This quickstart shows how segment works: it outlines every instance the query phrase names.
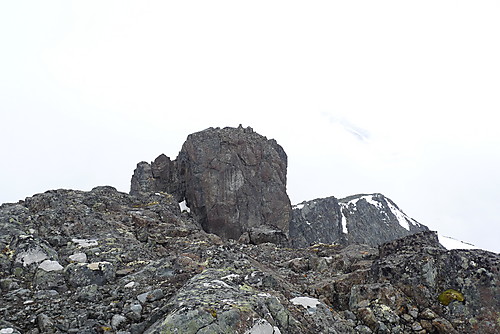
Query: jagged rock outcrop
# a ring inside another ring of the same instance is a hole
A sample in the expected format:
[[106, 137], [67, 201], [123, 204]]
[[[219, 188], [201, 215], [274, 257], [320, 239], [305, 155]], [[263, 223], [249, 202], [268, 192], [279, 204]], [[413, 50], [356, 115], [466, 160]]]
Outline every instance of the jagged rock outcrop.
[[[393, 286], [401, 291], [422, 309], [429, 309], [439, 316], [423, 322], [427, 327], [435, 326], [442, 333], [500, 333], [500, 286], [498, 285], [500, 277], [500, 255], [482, 250], [453, 250], [449, 251], [440, 245], [436, 233], [428, 232], [412, 235], [405, 238], [396, 240], [379, 247], [380, 257], [373, 264], [371, 268], [371, 280], [381, 282], [388, 282]], [[464, 302], [456, 301], [448, 305], [436, 304], [436, 297], [449, 289], [454, 289], [465, 297]]]
[[257, 134], [250, 128], [211, 128], [189, 135], [176, 160], [172, 161], [164, 155], [160, 155], [152, 164], [141, 162], [135, 171], [132, 179], [131, 194], [150, 192], [171, 192], [179, 202], [185, 200], [187, 205], [206, 231], [227, 238], [237, 239], [245, 232], [264, 226], [278, 230], [287, 235], [291, 216], [291, 206], [286, 190], [286, 180], [287, 158], [286, 154], [276, 141]]
[[131, 187], [130, 194], [135, 195], [143, 195], [152, 192], [165, 192], [174, 195], [179, 199], [184, 197], [184, 186], [182, 182], [180, 182], [176, 161], [171, 161], [170, 158], [163, 154], [161, 154], [150, 164], [146, 162], [140, 162], [138, 164], [131, 181]]
[[[294, 249], [271, 243], [254, 244], [227, 240], [205, 232], [189, 214], [180, 211], [177, 199], [165, 192], [133, 196], [121, 193], [110, 187], [98, 187], [89, 192], [66, 190], [50, 191], [13, 204], [0, 205], [0, 333], [144, 333], [230, 333], [247, 334], [270, 333], [431, 333], [498, 333], [500, 329], [500, 255], [479, 250], [445, 250], [438, 242], [434, 232], [422, 232], [375, 247], [353, 244], [347, 246], [326, 244]], [[444, 306], [437, 297], [452, 288], [464, 296], [464, 301], [454, 300]]]
[[427, 231], [428, 228], [409, 217], [391, 200], [381, 194], [364, 194], [352, 196], [339, 200], [334, 197], [306, 201], [293, 207], [293, 218], [290, 224], [290, 238], [292, 245], [303, 247], [320, 242], [324, 243], [353, 244], [367, 244], [375, 247], [385, 242], [422, 231]]

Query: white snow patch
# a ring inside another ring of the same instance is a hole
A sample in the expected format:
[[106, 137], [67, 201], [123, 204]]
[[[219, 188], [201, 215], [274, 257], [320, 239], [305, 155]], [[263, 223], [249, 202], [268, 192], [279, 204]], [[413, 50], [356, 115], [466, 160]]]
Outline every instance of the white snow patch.
[[98, 244], [97, 240], [95, 239], [81, 239], [73, 238], [72, 241], [73, 243], [78, 244], [79, 247], [84, 247], [82, 248], [97, 246]]
[[381, 203], [378, 201], [373, 200], [374, 195], [367, 195], [367, 196], [360, 197], [364, 199], [368, 202], [368, 203], [380, 209], [383, 209], [382, 203]]
[[306, 224], [309, 226], [312, 224], [308, 221], [306, 221]]
[[357, 202], [363, 199], [367, 201], [370, 204], [380, 209], [383, 209], [383, 204], [378, 201], [373, 200], [374, 195], [364, 195], [366, 196], [361, 196], [357, 198], [351, 200], [344, 204], [345, 205], [348, 207], [354, 206], [354, 208], [352, 209], [356, 210]]
[[4, 329], [0, 329], [0, 334], [10, 334], [14, 332], [14, 329], [12, 328], [2, 328]]
[[190, 209], [187, 205], [185, 198], [183, 201], [179, 203], [179, 205], [181, 212], [186, 211], [189, 213], [190, 213]]
[[39, 266], [40, 269], [42, 269], [47, 272], [55, 271], [59, 271], [64, 269], [65, 268], [61, 265], [60, 265], [58, 261], [44, 260]]
[[298, 204], [294, 206], [293, 205], [293, 209], [303, 209], [304, 205], [305, 204]]
[[278, 327], [274, 326], [271, 325], [267, 320], [263, 319], [259, 319], [253, 326], [251, 329], [246, 331], [245, 334], [281, 334], [281, 333]]
[[454, 249], [480, 249], [480, 248], [468, 243], [454, 239], [454, 238], [443, 236], [438, 234], [438, 238], [440, 243], [447, 249], [449, 250]]
[[409, 231], [410, 229], [409, 222], [412, 220], [409, 217], [397, 208], [389, 201], [387, 201], [387, 203], [389, 207], [392, 212], [396, 217], [400, 225], [404, 228]]
[[318, 304], [322, 304], [321, 303], [318, 299], [309, 297], [296, 297], [290, 300], [293, 304], [302, 306], [305, 308], [315, 308]]
[[344, 234], [348, 234], [347, 223], [347, 219], [343, 212], [343, 208], [345, 207], [345, 204], [341, 203], [340, 212], [341, 210], [341, 218], [342, 230]]

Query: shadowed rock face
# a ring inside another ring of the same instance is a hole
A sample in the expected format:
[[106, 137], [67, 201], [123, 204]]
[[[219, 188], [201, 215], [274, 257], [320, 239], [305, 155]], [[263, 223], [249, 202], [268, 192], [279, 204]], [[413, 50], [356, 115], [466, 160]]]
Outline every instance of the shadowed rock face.
[[151, 165], [144, 162], [139, 163], [132, 179], [131, 194], [152, 191], [162, 191], [171, 193], [180, 201], [185, 200], [191, 211], [206, 231], [227, 238], [237, 239], [245, 232], [261, 226], [266, 226], [277, 229], [287, 234], [291, 217], [291, 206], [286, 190], [287, 155], [275, 140], [270, 140], [256, 133], [250, 128], [240, 128], [211, 128], [189, 135], [176, 160], [172, 161], [164, 155], [159, 156]]
[[201, 224], [206, 231], [227, 238], [237, 239], [245, 230], [263, 225], [271, 226], [287, 232], [291, 213], [290, 201], [286, 193], [286, 179], [287, 157], [283, 149], [274, 141], [255, 133], [251, 128], [233, 128], [215, 129], [211, 128], [188, 136], [177, 159], [181, 166], [181, 178], [185, 183], [185, 195], [188, 205], [200, 219]]

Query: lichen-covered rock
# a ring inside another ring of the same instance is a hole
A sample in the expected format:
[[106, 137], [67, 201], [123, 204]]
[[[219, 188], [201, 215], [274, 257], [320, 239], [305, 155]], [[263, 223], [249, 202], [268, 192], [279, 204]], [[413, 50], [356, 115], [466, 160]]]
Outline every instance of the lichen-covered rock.
[[[380, 246], [380, 259], [376, 260], [372, 267], [373, 280], [389, 282], [415, 301], [422, 308], [429, 308], [434, 312], [450, 321], [451, 325], [440, 321], [432, 325], [442, 331], [452, 325], [459, 332], [469, 333], [477, 331], [483, 333], [494, 333], [500, 331], [500, 288], [498, 284], [500, 280], [500, 255], [482, 250], [455, 250], [447, 251], [440, 245], [435, 232], [424, 232], [398, 240]], [[455, 297], [443, 302], [443, 295], [452, 291]]]
[[241, 333], [245, 332], [258, 333], [268, 327], [282, 333], [302, 333], [300, 325], [289, 313], [276, 297], [258, 290], [242, 281], [234, 278], [240, 275], [231, 270], [220, 270], [208, 269], [194, 277], [170, 300], [166, 307], [169, 311], [166, 316], [148, 329], [145, 333], [183, 333], [187, 334], [202, 333]]

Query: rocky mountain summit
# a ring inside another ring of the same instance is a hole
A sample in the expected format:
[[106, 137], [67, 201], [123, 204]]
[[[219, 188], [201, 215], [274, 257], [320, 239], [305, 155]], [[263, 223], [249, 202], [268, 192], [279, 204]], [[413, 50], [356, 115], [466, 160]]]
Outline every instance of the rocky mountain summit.
[[228, 238], [237, 239], [243, 234], [264, 228], [287, 233], [291, 216], [291, 205], [286, 190], [287, 155], [281, 146], [274, 140], [269, 140], [253, 131], [250, 127], [245, 128], [241, 127], [235, 128], [211, 128], [189, 135], [177, 158], [172, 162], [169, 157], [161, 155], [150, 164], [143, 162], [139, 163], [132, 178], [131, 194], [136, 194], [159, 191], [170, 193], [180, 202], [184, 200], [187, 206], [206, 231]]
[[500, 333], [500, 255], [480, 250], [446, 250], [438, 241], [436, 234], [407, 216], [389, 199], [379, 194], [353, 196], [340, 200], [333, 197], [304, 202], [292, 208], [286, 194], [286, 154], [276, 142], [241, 127], [220, 129], [211, 128], [189, 136], [175, 161], [161, 154], [153, 163], [140, 162], [132, 177], [131, 194], [126, 194], [107, 186], [94, 188], [90, 191], [52, 190], [0, 207], [0, 334], [21, 333], [184, 333], [188, 334], [233, 333], [247, 334], [352, 333]]
[[318, 242], [326, 243], [351, 244], [365, 244], [373, 246], [408, 235], [423, 231], [428, 231], [428, 228], [409, 217], [391, 200], [381, 194], [361, 194], [347, 197], [339, 200], [334, 197], [305, 201], [293, 207], [293, 217], [290, 223], [290, 242], [297, 247], [305, 247]]

